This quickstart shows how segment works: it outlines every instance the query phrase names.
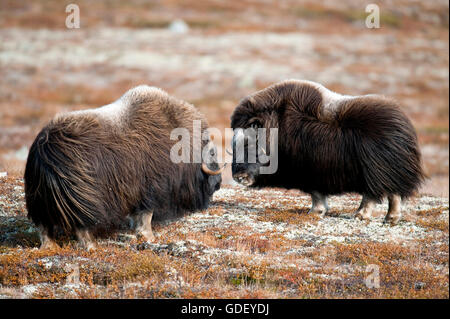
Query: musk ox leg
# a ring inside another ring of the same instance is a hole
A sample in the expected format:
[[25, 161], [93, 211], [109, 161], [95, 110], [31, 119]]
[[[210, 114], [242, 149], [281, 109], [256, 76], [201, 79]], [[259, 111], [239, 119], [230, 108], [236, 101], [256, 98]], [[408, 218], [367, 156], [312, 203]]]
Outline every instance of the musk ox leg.
[[41, 244], [40, 249], [53, 249], [58, 247], [58, 245], [48, 236], [47, 232], [44, 228], [40, 227], [39, 228], [39, 233]]
[[87, 230], [78, 230], [76, 233], [80, 246], [89, 251], [95, 249], [95, 245], [90, 232]]
[[317, 192], [312, 192], [311, 194], [312, 202], [312, 206], [310, 210], [309, 209], [308, 214], [312, 213], [317, 214], [321, 214], [319, 215], [323, 216], [327, 213], [329, 206], [328, 208], [327, 200], [326, 196]]
[[155, 238], [153, 234], [151, 224], [153, 213], [151, 212], [149, 213], [141, 213], [141, 217], [140, 224], [137, 229], [137, 232], [144, 237], [147, 242], [153, 242]]
[[388, 196], [388, 198], [389, 206], [387, 215], [385, 217], [384, 223], [389, 223], [393, 225], [397, 224], [401, 218], [401, 197], [398, 195], [392, 195], [392, 194]]
[[361, 220], [369, 220], [372, 214], [373, 208], [375, 205], [375, 201], [363, 195], [363, 197], [360, 206], [356, 212], [355, 213], [355, 217]]

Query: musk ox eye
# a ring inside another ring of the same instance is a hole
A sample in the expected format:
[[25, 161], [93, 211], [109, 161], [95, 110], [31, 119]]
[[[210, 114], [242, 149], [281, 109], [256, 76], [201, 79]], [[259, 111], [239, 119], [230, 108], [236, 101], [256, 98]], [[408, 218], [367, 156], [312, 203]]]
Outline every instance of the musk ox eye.
[[257, 120], [256, 120], [252, 122], [251, 121], [250, 127], [253, 129], [257, 129], [262, 127], [261, 123]]

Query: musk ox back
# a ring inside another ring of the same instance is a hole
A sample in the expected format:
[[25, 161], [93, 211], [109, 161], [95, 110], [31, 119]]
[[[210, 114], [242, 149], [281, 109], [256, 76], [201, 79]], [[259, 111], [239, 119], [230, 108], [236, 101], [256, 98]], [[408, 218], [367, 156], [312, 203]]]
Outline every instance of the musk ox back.
[[[381, 96], [370, 95], [364, 96], [346, 96], [335, 93], [316, 83], [308, 81], [288, 80], [274, 85], [253, 94], [240, 101], [231, 118], [232, 129], [255, 127], [278, 128], [278, 170], [275, 174], [265, 175], [257, 173], [261, 163], [241, 163], [233, 162], [232, 170], [235, 180], [257, 187], [273, 186], [299, 189], [312, 195], [312, 207], [310, 212], [326, 213], [328, 207], [326, 199], [327, 195], [355, 192], [363, 195], [363, 200], [355, 215], [360, 218], [369, 218], [374, 204], [387, 196], [389, 200], [389, 210], [385, 220], [395, 224], [400, 218], [400, 199], [410, 196], [417, 190], [424, 178], [416, 133], [410, 121], [394, 102]], [[235, 134], [233, 141], [234, 149], [238, 139], [252, 139], [246, 134]]]
[[[213, 193], [220, 187], [221, 179], [220, 171], [216, 160], [206, 165], [201, 163], [172, 163], [169, 150], [176, 141], [170, 139], [170, 132], [176, 128], [186, 128], [192, 133], [193, 121], [200, 121], [202, 132], [209, 128], [205, 118], [191, 105], [170, 96], [162, 90], [146, 86], [140, 86], [128, 91], [117, 101], [101, 108], [64, 114], [56, 117], [39, 133], [30, 149], [25, 172], [25, 192], [28, 215], [42, 231], [42, 240], [45, 245], [61, 234], [77, 234], [79, 240], [89, 243], [90, 236], [108, 233], [124, 224], [128, 216], [137, 217], [139, 229], [148, 240], [152, 240], [151, 220], [171, 219], [186, 213], [206, 208]], [[201, 146], [210, 145], [206, 139]]]

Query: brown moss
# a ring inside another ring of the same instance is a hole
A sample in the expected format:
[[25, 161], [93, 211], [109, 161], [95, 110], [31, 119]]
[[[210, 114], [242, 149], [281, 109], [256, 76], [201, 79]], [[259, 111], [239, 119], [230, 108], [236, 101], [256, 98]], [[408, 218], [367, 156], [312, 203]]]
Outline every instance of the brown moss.
[[342, 244], [336, 244], [334, 245], [336, 261], [339, 263], [350, 264], [358, 264], [363, 265], [374, 264], [381, 265], [402, 260], [414, 259], [414, 252], [410, 249], [401, 245], [392, 243], [359, 243], [357, 244], [350, 244], [346, 245]]
[[306, 223], [306, 222], [316, 224], [320, 220], [320, 216], [316, 214], [307, 214], [308, 208], [293, 208], [289, 209], [267, 209], [257, 217], [257, 221], [274, 222], [278, 223], [282, 222], [290, 224], [296, 224], [300, 225]]
[[449, 221], [447, 220], [440, 220], [434, 219], [428, 220], [420, 219], [416, 221], [416, 224], [432, 230], [438, 230], [444, 232], [448, 234], [449, 232]]

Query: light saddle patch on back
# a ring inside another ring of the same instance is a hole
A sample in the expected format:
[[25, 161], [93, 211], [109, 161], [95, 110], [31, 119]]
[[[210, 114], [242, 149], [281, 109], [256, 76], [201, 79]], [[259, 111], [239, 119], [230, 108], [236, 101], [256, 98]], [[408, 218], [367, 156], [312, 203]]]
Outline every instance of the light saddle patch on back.
[[88, 114], [93, 114], [105, 120], [107, 120], [118, 125], [120, 125], [129, 112], [131, 106], [160, 97], [163, 98], [168, 96], [168, 94], [162, 90], [158, 88], [145, 85], [141, 85], [129, 90], [117, 100], [110, 104], [96, 108], [83, 110], [60, 114], [56, 117], [77, 116], [82, 116]]

